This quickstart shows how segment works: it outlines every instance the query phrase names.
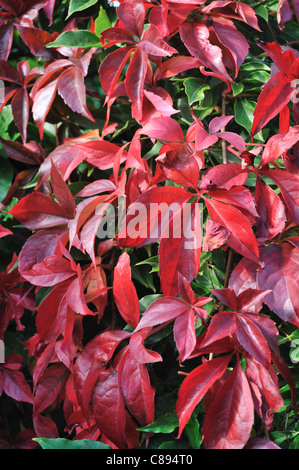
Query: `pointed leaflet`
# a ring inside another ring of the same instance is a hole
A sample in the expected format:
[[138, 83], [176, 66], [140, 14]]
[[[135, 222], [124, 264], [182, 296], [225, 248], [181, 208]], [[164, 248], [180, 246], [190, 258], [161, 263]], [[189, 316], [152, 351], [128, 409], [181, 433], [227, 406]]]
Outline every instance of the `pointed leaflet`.
[[69, 373], [68, 369], [61, 363], [57, 363], [49, 366], [41, 378], [35, 391], [34, 400], [33, 415], [36, 416], [43, 412], [46, 408], [50, 406], [58, 396], [65, 384]]
[[255, 261], [259, 262], [259, 254], [258, 243], [252, 230], [250, 222], [248, 220], [239, 210], [232, 206], [215, 200], [204, 198], [211, 219], [227, 229], [231, 233], [227, 242], [235, 251]]
[[113, 293], [116, 305], [121, 315], [125, 321], [133, 327], [137, 326], [140, 316], [139, 302], [136, 290], [131, 278], [130, 257], [125, 251], [119, 258], [114, 270], [113, 289]]
[[238, 163], [229, 163], [227, 164], [221, 164], [211, 168], [205, 172], [199, 185], [200, 189], [213, 189], [213, 187], [220, 189], [224, 189], [228, 190], [236, 186], [242, 186], [245, 182], [249, 173], [246, 169], [242, 169], [242, 166]]
[[113, 92], [124, 67], [129, 57], [133, 50], [131, 45], [125, 47], [119, 48], [111, 53], [107, 56], [105, 58], [101, 64], [99, 70], [99, 77], [101, 84], [106, 96], [104, 104], [106, 104]]
[[266, 176], [272, 179], [276, 184], [280, 188], [283, 199], [286, 205], [289, 212], [295, 223], [299, 224], [299, 175], [291, 173], [285, 170], [278, 170], [268, 170], [261, 172]]
[[189, 306], [183, 301], [175, 297], [162, 297], [162, 298], [155, 300], [148, 309], [144, 312], [140, 321], [135, 330], [138, 331], [146, 327], [153, 326], [164, 323], [169, 322], [173, 320], [178, 316], [184, 313]]
[[254, 420], [254, 408], [251, 393], [247, 379], [238, 360], [236, 365], [218, 392], [213, 402], [210, 406], [207, 411], [202, 430], [203, 438], [203, 442], [206, 449], [242, 449], [245, 445], [249, 438]]
[[13, 97], [11, 104], [14, 121], [20, 133], [22, 138], [23, 144], [26, 143], [27, 137], [27, 127], [29, 119], [29, 100], [28, 93], [25, 87], [23, 87], [17, 91]]
[[196, 344], [195, 323], [195, 318], [194, 311], [191, 307], [184, 312], [175, 319], [174, 326], [174, 338], [177, 348], [179, 352], [180, 362], [184, 361], [190, 356], [194, 349]]
[[161, 141], [172, 142], [184, 142], [184, 135], [182, 129], [179, 124], [176, 120], [170, 117], [158, 117], [153, 119], [147, 124], [142, 128], [141, 133], [147, 135], [148, 137], [156, 139]]
[[269, 245], [263, 250], [261, 258], [265, 264], [263, 269], [257, 271], [257, 284], [264, 289], [268, 289], [272, 291], [265, 298], [265, 302], [271, 310], [275, 312], [281, 319], [294, 325], [299, 326], [299, 311], [298, 292], [299, 272], [298, 268], [299, 262], [299, 250], [288, 243], [284, 243], [280, 245]]
[[38, 91], [33, 98], [33, 102], [32, 109], [33, 118], [37, 126], [39, 131], [40, 137], [42, 140], [44, 133], [44, 126], [47, 116], [54, 101], [58, 87], [58, 77], [49, 83]]
[[90, 120], [93, 121], [95, 120], [89, 111], [86, 104], [86, 99], [84, 78], [81, 70], [77, 67], [72, 67], [62, 72], [59, 79], [58, 84], [58, 92], [65, 102], [73, 111], [78, 113]]
[[139, 49], [136, 49], [130, 61], [126, 74], [125, 84], [127, 93], [129, 97], [132, 101], [138, 112], [134, 113], [136, 121], [140, 119], [142, 110], [143, 96], [144, 84], [146, 76], [148, 64], [148, 57], [146, 53]]
[[101, 371], [112, 357], [115, 350], [120, 343], [131, 335], [131, 333], [120, 330], [116, 330], [112, 331], [107, 331], [96, 336], [86, 344], [83, 350], [76, 360], [74, 367], [74, 382], [76, 394], [78, 401], [86, 419], [89, 419], [89, 404], [93, 391], [95, 385]]
[[178, 273], [181, 273], [190, 283], [195, 278], [199, 270], [201, 250], [201, 216], [199, 206], [196, 202], [191, 204], [187, 204], [182, 207], [182, 211], [177, 212], [173, 219], [170, 230], [168, 226], [163, 233], [159, 248], [159, 272], [161, 283], [161, 289], [164, 296], [171, 295], [176, 295], [178, 291]]
[[126, 0], [118, 6], [117, 11], [117, 15], [118, 17], [124, 25], [127, 30], [128, 30], [134, 35], [140, 38], [143, 32], [145, 16], [145, 11], [144, 4], [143, 0]]
[[157, 57], [161, 57], [170, 56], [175, 53], [178, 53], [178, 51], [169, 45], [163, 40], [157, 27], [153, 25], [149, 25], [151, 26], [145, 31], [142, 41], [138, 45], [139, 49], [145, 52], [149, 55]]
[[260, 166], [263, 166], [273, 162], [282, 155], [294, 145], [298, 142], [299, 138], [299, 126], [292, 127], [286, 132], [274, 135], [268, 141], [263, 151]]
[[[108, 369], [101, 371], [93, 392], [91, 401], [92, 405], [92, 414], [95, 419], [98, 426], [102, 433], [120, 449], [124, 449], [134, 447], [138, 445], [138, 431], [136, 431], [136, 424], [132, 424], [132, 419], [125, 408], [125, 404], [120, 384], [120, 380], [117, 368], [123, 354], [123, 349], [115, 360], [113, 365]], [[127, 430], [131, 432], [127, 436]], [[130, 437], [134, 443], [130, 443]]]
[[201, 23], [189, 23], [185, 22], [180, 27], [180, 34], [183, 42], [192, 56], [198, 58], [203, 65], [211, 70], [216, 77], [228, 83], [232, 81], [225, 68], [222, 58], [222, 52], [219, 47], [210, 43], [209, 38], [209, 30], [205, 24]]
[[25, 227], [33, 230], [52, 227], [58, 225], [66, 224], [70, 216], [63, 208], [50, 197], [40, 192], [33, 192], [24, 197], [10, 210], [10, 214], [18, 220]]
[[272, 119], [287, 105], [293, 96], [294, 90], [288, 77], [283, 72], [278, 72], [269, 79], [258, 98], [257, 104], [254, 111], [254, 119], [251, 131], [251, 135], [253, 136], [258, 132]]
[[67, 185], [61, 175], [52, 161], [51, 174], [51, 183], [53, 192], [58, 202], [61, 206], [66, 211], [71, 215], [73, 215], [75, 210], [75, 202], [73, 197]]
[[179, 421], [179, 433], [178, 437], [180, 437], [184, 428], [191, 416], [195, 408], [212, 385], [218, 379], [224, 374], [230, 361], [232, 356], [223, 356], [204, 363], [190, 372], [183, 382], [178, 393], [178, 399], [176, 405], [176, 409]]
[[176, 213], [181, 211], [181, 207], [190, 199], [190, 193], [183, 189], [178, 187], [165, 187], [154, 187], [143, 193], [129, 206], [125, 217], [121, 224], [121, 228], [116, 238], [120, 247], [129, 246], [140, 246], [155, 242], [161, 238], [163, 232], [171, 223], [172, 219]]
[[146, 426], [154, 421], [154, 413], [155, 409], [154, 405], [155, 391], [150, 382], [149, 374], [145, 365], [136, 361], [133, 355], [132, 356], [129, 349], [126, 354], [123, 356], [119, 366], [119, 376], [120, 384], [126, 407], [132, 416], [136, 419], [140, 426]]
[[189, 146], [187, 143], [182, 144], [178, 143], [164, 144], [160, 151], [160, 155], [156, 159], [161, 169], [167, 178], [187, 188], [190, 187], [196, 188], [198, 183], [200, 172], [200, 167]]
[[236, 315], [236, 335], [238, 340], [245, 350], [258, 361], [258, 362], [266, 367], [270, 365], [271, 359], [271, 352], [263, 335], [260, 330], [250, 318], [250, 315]]
[[132, 334], [130, 339], [129, 346], [130, 353], [136, 362], [143, 364], [149, 363], [158, 362], [162, 361], [162, 358], [157, 352], [146, 349], [144, 345], [144, 341], [146, 337], [150, 332], [152, 328], [148, 327], [142, 329], [142, 330]]
[[272, 188], [265, 183], [259, 176], [256, 182], [255, 197], [257, 210], [259, 217], [257, 220], [257, 224], [256, 237], [262, 244], [273, 238], [284, 230], [287, 219], [285, 207], [281, 199]]

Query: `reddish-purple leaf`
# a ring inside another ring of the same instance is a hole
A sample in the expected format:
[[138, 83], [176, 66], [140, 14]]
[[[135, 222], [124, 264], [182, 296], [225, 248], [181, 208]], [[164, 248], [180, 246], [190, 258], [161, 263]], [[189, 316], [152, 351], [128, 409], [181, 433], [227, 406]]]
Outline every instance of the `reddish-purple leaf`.
[[285, 203], [289, 212], [295, 223], [299, 223], [299, 174], [293, 174], [285, 170], [274, 170], [266, 170], [261, 173], [265, 175], [270, 178], [274, 181], [281, 191], [282, 196]]
[[82, 352], [77, 359], [74, 366], [74, 381], [77, 399], [86, 418], [89, 419], [89, 404], [93, 391], [95, 385], [100, 373], [108, 362], [112, 357], [115, 350], [120, 343], [126, 338], [130, 337], [131, 333], [120, 330], [115, 330], [113, 331], [108, 331], [96, 336], [86, 344]]
[[140, 321], [135, 331], [138, 331], [146, 327], [153, 326], [172, 321], [178, 316], [184, 313], [188, 308], [188, 304], [181, 300], [175, 297], [168, 296], [160, 298], [154, 301], [148, 309], [144, 312]]
[[289, 80], [284, 73], [278, 72], [270, 78], [264, 87], [258, 98], [257, 104], [254, 111], [254, 119], [251, 131], [251, 135], [253, 136], [258, 132], [272, 119], [288, 104], [292, 97], [294, 90]]
[[170, 117], [158, 117], [153, 119], [147, 124], [143, 128], [141, 132], [151, 138], [163, 141], [170, 142], [184, 142], [184, 137], [182, 129], [178, 122], [174, 119]]
[[249, 439], [254, 419], [254, 407], [248, 382], [239, 361], [238, 362], [216, 395], [213, 402], [208, 409], [205, 418], [202, 431], [204, 445], [206, 449], [242, 449]]
[[199, 187], [202, 189], [211, 189], [215, 188], [228, 190], [236, 186], [242, 186], [245, 182], [249, 173], [246, 169], [242, 169], [241, 165], [238, 163], [229, 163], [227, 164], [221, 164], [211, 168], [205, 172], [200, 183]]
[[14, 26], [11, 22], [6, 24], [2, 24], [0, 30], [0, 56], [1, 60], [7, 60], [9, 56], [11, 49], [13, 38], [13, 34]]
[[268, 245], [262, 253], [261, 258], [265, 264], [263, 269], [257, 271], [257, 282], [260, 287], [264, 289], [268, 289], [273, 291], [266, 296], [264, 301], [269, 307], [273, 311], [283, 320], [299, 327], [299, 306], [297, 293], [299, 278], [298, 279], [299, 272], [298, 268], [299, 262], [299, 250], [288, 243], [284, 243], [280, 245]]
[[193, 309], [189, 308], [184, 313], [180, 315], [175, 319], [174, 326], [174, 339], [179, 353], [180, 363], [184, 361], [190, 356], [194, 349], [196, 344], [195, 323], [195, 317]]
[[39, 90], [35, 95], [33, 99], [33, 103], [32, 110], [33, 118], [37, 126], [39, 131], [40, 137], [42, 140], [44, 133], [44, 124], [47, 116], [49, 112], [55, 98], [58, 87], [58, 77]]
[[155, 389], [152, 387], [147, 369], [145, 365], [135, 360], [134, 356], [128, 350], [127, 354], [122, 357], [119, 368], [119, 380], [126, 407], [130, 413], [137, 421], [142, 426], [146, 426], [154, 421], [154, 409]]
[[69, 373], [68, 369], [61, 363], [56, 363], [58, 364], [53, 364], [48, 367], [39, 382], [35, 392], [34, 400], [33, 415], [36, 416], [38, 415], [51, 405], [58, 396], [65, 384]]
[[235, 313], [226, 311], [228, 312], [219, 312], [214, 315], [210, 321], [207, 333], [204, 339], [200, 344], [200, 348], [204, 348], [214, 342], [231, 335], [235, 332], [236, 326]]
[[27, 137], [27, 128], [29, 117], [29, 99], [27, 90], [23, 87], [18, 90], [13, 97], [11, 104], [14, 121], [20, 132], [22, 139], [23, 143], [26, 143]]
[[171, 226], [166, 228], [163, 232], [159, 248], [159, 272], [161, 284], [161, 289], [164, 296], [175, 296], [178, 292], [178, 273], [182, 274], [188, 282], [193, 281], [197, 274], [200, 266], [201, 244], [201, 218], [199, 206], [196, 202], [191, 204], [187, 204], [182, 207], [182, 211], [178, 211], [175, 215], [172, 220]]
[[255, 261], [259, 262], [259, 250], [257, 241], [253, 232], [249, 221], [239, 210], [232, 206], [215, 200], [204, 198], [208, 209], [209, 214], [212, 220], [218, 223], [229, 231], [230, 235], [227, 241], [229, 246], [239, 253]]
[[14, 217], [27, 228], [33, 230], [52, 227], [58, 225], [63, 225], [67, 223], [70, 216], [63, 208], [50, 197], [42, 193], [37, 192], [33, 192], [24, 197], [10, 210], [10, 214]]
[[22, 372], [17, 370], [9, 370], [7, 367], [3, 373], [4, 377], [3, 378], [3, 389], [6, 394], [18, 402], [24, 402], [33, 403], [32, 393], [31, 389], [24, 376]]
[[271, 361], [271, 353], [266, 341], [263, 335], [259, 329], [254, 322], [252, 322], [249, 315], [246, 316], [238, 315], [236, 317], [236, 335], [238, 340], [244, 349], [252, 356], [261, 364], [265, 366], [269, 366]]
[[65, 182], [61, 175], [52, 161], [51, 176], [51, 183], [54, 194], [58, 202], [61, 206], [67, 212], [72, 216], [75, 210], [75, 202], [67, 184]]
[[120, 314], [127, 323], [134, 327], [136, 327], [140, 318], [140, 313], [139, 302], [136, 290], [131, 278], [130, 256], [125, 251], [119, 258], [114, 270], [113, 291], [115, 302]]
[[142, 41], [138, 44], [138, 48], [140, 49], [149, 55], [157, 57], [161, 57], [170, 56], [178, 52], [176, 49], [170, 46], [165, 42], [161, 36], [157, 27], [151, 24], [150, 26], [145, 32], [143, 36]]
[[65, 102], [73, 111], [78, 113], [90, 120], [94, 122], [94, 119], [87, 107], [86, 103], [86, 99], [85, 84], [83, 75], [81, 70], [77, 67], [72, 67], [62, 72], [59, 79], [58, 84], [58, 92]]
[[250, 438], [246, 445], [245, 445], [244, 449], [282, 449], [272, 441], [262, 438]]
[[120, 48], [107, 55], [101, 64], [99, 70], [99, 77], [101, 84], [106, 96], [105, 100], [105, 104], [106, 104], [113, 92], [115, 88], [122, 71], [132, 51], [133, 51], [132, 46], [128, 46]]
[[143, 364], [150, 363], [158, 362], [162, 361], [162, 357], [156, 352], [145, 348], [144, 343], [145, 338], [150, 332], [152, 328], [151, 327], [147, 327], [133, 334], [130, 339], [129, 346], [130, 353], [136, 362]]
[[180, 30], [181, 39], [192, 56], [198, 58], [203, 65], [212, 71], [215, 76], [228, 83], [232, 81], [225, 68], [222, 57], [222, 52], [220, 47], [211, 44], [209, 40], [209, 29], [204, 23], [186, 22], [181, 25]]
[[129, 97], [132, 101], [136, 111], [131, 114], [136, 120], [140, 119], [142, 111], [143, 96], [144, 84], [146, 76], [148, 65], [148, 57], [146, 53], [139, 49], [136, 49], [131, 59], [127, 70], [125, 82], [126, 90]]
[[223, 375], [226, 370], [232, 356], [225, 356], [223, 357], [216, 358], [206, 362], [196, 368], [186, 377], [181, 386], [178, 393], [178, 399], [176, 405], [176, 409], [179, 421], [179, 437], [180, 437], [184, 428], [191, 416], [195, 408], [212, 385], [218, 379]]
[[264, 243], [273, 238], [284, 230], [287, 220], [285, 207], [281, 199], [272, 188], [265, 183], [262, 179], [258, 177], [256, 183], [255, 196], [257, 211], [259, 215], [257, 219], [257, 225], [256, 236], [260, 243]]
[[140, 38], [143, 32], [145, 16], [145, 11], [144, 4], [143, 0], [126, 0], [118, 6], [117, 11], [117, 15], [126, 28], [134, 35]]
[[298, 142], [299, 138], [299, 126], [295, 126], [290, 128], [287, 132], [280, 134], [273, 135], [268, 141], [263, 151], [260, 166], [266, 165], [273, 162], [282, 155], [294, 145]]

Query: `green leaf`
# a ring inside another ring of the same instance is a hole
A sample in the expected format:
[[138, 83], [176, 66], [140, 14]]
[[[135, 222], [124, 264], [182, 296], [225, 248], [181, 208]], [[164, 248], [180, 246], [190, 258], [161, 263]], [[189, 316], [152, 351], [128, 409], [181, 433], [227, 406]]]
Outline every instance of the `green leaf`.
[[13, 175], [13, 170], [12, 166], [10, 162], [3, 158], [0, 158], [0, 203], [4, 200], [7, 193], [12, 183]]
[[89, 1], [83, 0], [71, 0], [69, 6], [68, 14], [66, 19], [68, 19], [73, 13], [84, 10], [92, 6], [97, 3], [98, 0], [87, 0]]
[[189, 77], [184, 80], [183, 84], [184, 84], [186, 94], [188, 98], [189, 105], [191, 105], [195, 102], [200, 102], [204, 99], [205, 95], [204, 93], [205, 91], [210, 89], [209, 85], [203, 84], [197, 79], [193, 77]]
[[162, 296], [161, 294], [150, 294], [145, 296], [139, 300], [140, 310], [141, 313], [144, 313], [151, 304], [156, 300]]
[[193, 449], [199, 449], [201, 446], [202, 442], [201, 435], [199, 429], [199, 423], [197, 419], [193, 414], [187, 423], [183, 431], [187, 434], [188, 438], [190, 444]]
[[255, 10], [256, 14], [261, 17], [266, 21], [268, 21], [269, 17], [268, 16], [268, 12], [267, 8], [263, 5], [259, 5]]
[[[250, 134], [254, 118], [253, 113], [256, 106], [256, 102], [243, 99], [241, 100], [236, 100], [235, 105], [234, 103], [235, 120], [238, 124], [244, 127], [248, 132]], [[261, 131], [255, 135], [255, 139], [260, 140], [264, 140]]]
[[99, 42], [99, 38], [91, 32], [87, 30], [76, 30], [74, 31], [66, 31], [56, 38], [56, 40], [48, 44], [47, 43], [47, 47], [60, 47], [79, 48], [100, 47], [101, 43]]
[[33, 440], [37, 441], [43, 449], [111, 449], [109, 446], [101, 442], [87, 439], [72, 441], [67, 439], [61, 438], [34, 438]]
[[95, 32], [97, 36], [100, 36], [101, 32], [111, 27], [111, 23], [108, 17], [106, 12], [102, 6], [100, 8], [99, 14], [95, 21]]
[[233, 96], [235, 96], [239, 94], [243, 91], [244, 87], [244, 85], [240, 82], [238, 83], [233, 83], [231, 84], [232, 88]]
[[169, 413], [161, 416], [154, 422], [150, 424], [138, 429], [138, 430], [147, 432], [169, 434], [173, 432], [179, 425], [177, 415], [174, 411], [173, 413]]

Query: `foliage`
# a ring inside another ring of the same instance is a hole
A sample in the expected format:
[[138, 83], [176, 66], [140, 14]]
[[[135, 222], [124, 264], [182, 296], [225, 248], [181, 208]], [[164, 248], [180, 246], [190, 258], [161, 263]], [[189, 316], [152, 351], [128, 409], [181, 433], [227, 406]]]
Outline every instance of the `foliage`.
[[0, 116], [1, 213], [0, 338], [4, 340], [6, 359], [0, 366], [1, 412], [0, 448], [96, 448], [133, 449], [137, 447], [215, 449], [298, 448], [298, 407], [296, 399], [299, 312], [298, 295], [299, 271], [299, 108], [296, 90], [299, 78], [299, 55], [296, 37], [299, 3], [285, 0], [256, 2], [179, 0], [121, 0], [116, 7], [103, 1], [55, 0], [0, 1], [0, 78], [6, 86]]

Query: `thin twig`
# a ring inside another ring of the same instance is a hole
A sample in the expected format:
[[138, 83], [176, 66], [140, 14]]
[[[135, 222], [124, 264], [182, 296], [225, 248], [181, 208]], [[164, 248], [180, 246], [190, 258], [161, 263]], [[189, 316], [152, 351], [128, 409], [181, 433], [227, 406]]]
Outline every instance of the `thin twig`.
[[[222, 160], [224, 164], [227, 164], [227, 154], [226, 141], [223, 139], [221, 139], [222, 155]], [[223, 91], [222, 96], [222, 102], [221, 111], [221, 115], [224, 116], [226, 115], [226, 95]], [[225, 130], [225, 126], [222, 130], [221, 128], [221, 132], [224, 132]]]

